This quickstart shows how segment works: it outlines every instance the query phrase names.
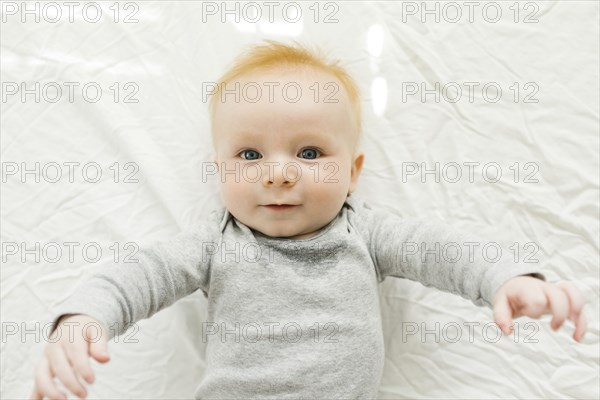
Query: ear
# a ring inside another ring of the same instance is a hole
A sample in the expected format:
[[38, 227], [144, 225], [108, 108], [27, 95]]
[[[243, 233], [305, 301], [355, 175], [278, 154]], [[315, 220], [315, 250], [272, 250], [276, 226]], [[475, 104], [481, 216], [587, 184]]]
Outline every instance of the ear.
[[349, 190], [349, 194], [354, 192], [359, 177], [361, 172], [365, 156], [363, 152], [357, 152], [354, 156], [351, 166], [351, 178]]

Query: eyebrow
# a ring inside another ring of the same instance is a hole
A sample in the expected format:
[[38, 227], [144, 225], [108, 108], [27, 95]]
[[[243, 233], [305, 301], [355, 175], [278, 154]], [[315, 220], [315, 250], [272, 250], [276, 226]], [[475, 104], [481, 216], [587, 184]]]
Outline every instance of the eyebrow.
[[[318, 132], [311, 131], [307, 132], [303, 132], [293, 135], [293, 140], [298, 141], [314, 141], [314, 142], [330, 144], [330, 139]], [[252, 140], [256, 141], [263, 136], [262, 135], [249, 131], [243, 131], [236, 135], [232, 141], [232, 142], [237, 143], [243, 141]], [[240, 137], [243, 136], [243, 139]]]

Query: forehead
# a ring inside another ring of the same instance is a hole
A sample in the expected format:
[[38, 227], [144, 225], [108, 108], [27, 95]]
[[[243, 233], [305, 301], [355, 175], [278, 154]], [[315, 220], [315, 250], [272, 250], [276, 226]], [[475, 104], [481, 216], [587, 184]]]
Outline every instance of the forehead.
[[332, 74], [313, 67], [294, 66], [296, 67], [282, 67], [256, 71], [242, 75], [221, 88], [221, 96], [215, 100], [215, 112], [213, 116], [213, 132], [219, 139], [224, 136], [275, 133], [281, 136], [284, 132], [301, 131], [306, 133], [315, 132], [327, 132], [334, 135], [352, 130], [353, 120], [353, 113], [348, 94], [340, 81]]

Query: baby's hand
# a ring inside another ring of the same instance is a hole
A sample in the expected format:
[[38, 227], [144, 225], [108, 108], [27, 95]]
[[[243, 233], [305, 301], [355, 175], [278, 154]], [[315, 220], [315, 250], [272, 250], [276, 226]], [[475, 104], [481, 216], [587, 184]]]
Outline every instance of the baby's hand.
[[[50, 336], [51, 342], [46, 346], [44, 354], [35, 371], [35, 384], [31, 400], [41, 400], [45, 397], [53, 399], [67, 399], [66, 394], [58, 390], [54, 381], [55, 376], [72, 392], [81, 398], [86, 398], [87, 392], [76, 376], [76, 373], [88, 383], [94, 383], [94, 374], [89, 363], [88, 355], [93, 357], [99, 362], [104, 363], [110, 360], [107, 349], [107, 333], [100, 323], [92, 317], [80, 314], [63, 316], [54, 332]], [[91, 322], [102, 328], [100, 339], [92, 342], [95, 338], [89, 336], [97, 333], [92, 329], [83, 329], [84, 325]], [[74, 336], [69, 335], [69, 326], [72, 327]], [[77, 324], [64, 325], [65, 322], [76, 322]], [[61, 336], [56, 340], [57, 335]]]
[[505, 334], [509, 334], [512, 330], [512, 318], [522, 316], [537, 318], [545, 314], [553, 314], [551, 326], [555, 331], [561, 326], [567, 317], [574, 322], [576, 327], [573, 337], [576, 341], [580, 342], [585, 334], [587, 322], [583, 313], [584, 299], [579, 289], [569, 282], [561, 282], [554, 284], [529, 276], [517, 276], [507, 281], [497, 290], [493, 300], [493, 310], [495, 321]]

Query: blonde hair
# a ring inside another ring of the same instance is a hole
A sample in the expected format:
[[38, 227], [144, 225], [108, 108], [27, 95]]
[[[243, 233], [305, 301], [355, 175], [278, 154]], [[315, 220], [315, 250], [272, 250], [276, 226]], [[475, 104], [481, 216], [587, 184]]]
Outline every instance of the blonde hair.
[[295, 41], [293, 46], [272, 40], [265, 40], [268, 44], [254, 46], [236, 58], [233, 65], [219, 78], [216, 88], [209, 101], [209, 110], [211, 119], [214, 119], [215, 105], [221, 94], [221, 88], [238, 77], [257, 70], [265, 70], [277, 66], [311, 66], [333, 75], [341, 82], [349, 97], [355, 115], [356, 137], [356, 144], [361, 134], [362, 126], [360, 94], [357, 84], [344, 68], [339, 65], [339, 60], [331, 61], [327, 60], [320, 51], [312, 51]]

